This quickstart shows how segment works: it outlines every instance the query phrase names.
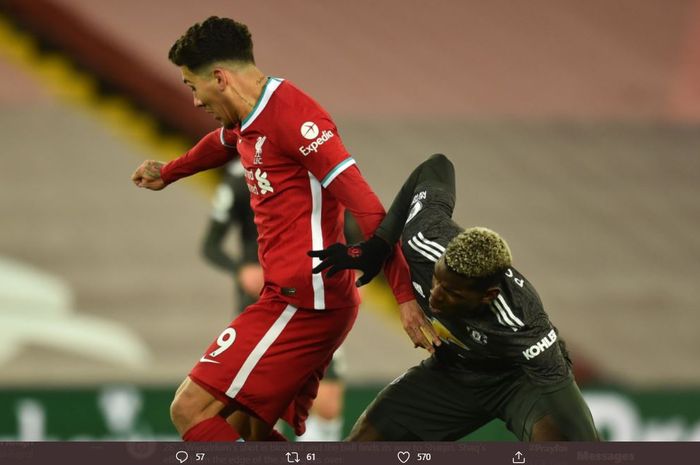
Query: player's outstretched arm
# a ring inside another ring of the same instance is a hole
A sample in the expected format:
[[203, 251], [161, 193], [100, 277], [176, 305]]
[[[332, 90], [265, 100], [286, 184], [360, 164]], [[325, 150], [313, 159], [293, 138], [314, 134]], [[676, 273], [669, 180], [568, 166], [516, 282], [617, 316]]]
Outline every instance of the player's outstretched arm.
[[166, 185], [161, 176], [161, 170], [164, 165], [164, 163], [153, 160], [147, 160], [140, 165], [131, 176], [132, 181], [136, 186], [157, 191], [163, 189]]
[[184, 154], [166, 164], [153, 160], [147, 160], [136, 169], [131, 178], [135, 185], [153, 190], [161, 190], [170, 183], [205, 170], [212, 169], [223, 165], [238, 155], [234, 146], [224, 144], [223, 129], [219, 128], [204, 136], [194, 147]]
[[224, 242], [229, 230], [229, 224], [220, 222], [214, 219], [211, 219], [202, 246], [202, 254], [208, 263], [222, 270], [233, 274], [238, 271], [240, 264], [237, 260], [226, 251], [224, 246]]
[[336, 243], [323, 250], [313, 250], [308, 252], [309, 256], [321, 259], [321, 263], [312, 269], [312, 273], [318, 273], [328, 268], [327, 276], [330, 277], [340, 271], [348, 269], [355, 269], [363, 272], [362, 276], [355, 283], [359, 287], [370, 282], [381, 270], [386, 259], [392, 250], [389, 244], [377, 236], [372, 236], [368, 240], [349, 245]]
[[309, 251], [309, 256], [321, 258], [322, 262], [312, 270], [315, 274], [329, 268], [328, 277], [344, 269], [355, 269], [363, 271], [363, 275], [356, 281], [357, 287], [368, 283], [376, 276], [389, 256], [394, 245], [398, 242], [407, 219], [415, 190], [419, 186], [429, 184], [441, 187], [454, 195], [455, 191], [455, 184], [454, 167], [448, 158], [441, 154], [434, 154], [421, 164], [413, 171], [396, 196], [389, 210], [372, 237], [366, 241], [349, 245], [336, 243], [323, 250]]
[[375, 233], [387, 242], [392, 245], [399, 240], [408, 217], [413, 198], [419, 186], [429, 185], [440, 188], [455, 196], [455, 180], [454, 167], [450, 160], [443, 154], [433, 154], [425, 161], [416, 167], [402, 186], [392, 203], [385, 217], [380, 224]]

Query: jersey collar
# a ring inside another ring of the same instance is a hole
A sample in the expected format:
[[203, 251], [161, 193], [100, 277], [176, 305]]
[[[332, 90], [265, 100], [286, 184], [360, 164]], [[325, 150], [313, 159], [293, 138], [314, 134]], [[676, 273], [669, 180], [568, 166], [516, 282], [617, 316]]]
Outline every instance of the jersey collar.
[[261, 94], [252, 110], [246, 118], [241, 123], [240, 130], [242, 131], [249, 127], [262, 112], [268, 103], [272, 95], [282, 82], [282, 78], [269, 77], [263, 89]]

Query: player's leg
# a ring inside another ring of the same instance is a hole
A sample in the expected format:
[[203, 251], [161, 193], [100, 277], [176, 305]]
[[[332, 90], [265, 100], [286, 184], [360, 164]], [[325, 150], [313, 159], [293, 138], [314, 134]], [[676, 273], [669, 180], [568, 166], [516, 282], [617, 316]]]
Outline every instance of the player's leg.
[[226, 421], [220, 414], [226, 405], [218, 400], [207, 391], [188, 377], [183, 382], [178, 389], [170, 408], [170, 413], [173, 424], [183, 439], [191, 441], [236, 441], [240, 436]]
[[[249, 390], [258, 391], [263, 385], [261, 380], [248, 381], [249, 376], [256, 370], [259, 359], [267, 353], [267, 341], [272, 342], [275, 334], [282, 331], [297, 309], [285, 302], [267, 299], [259, 302], [237, 317], [213, 342], [192, 370], [189, 376], [178, 389], [171, 407], [171, 416], [176, 427], [185, 440], [205, 441], [222, 440], [234, 440], [241, 436], [247, 440], [265, 440], [270, 433], [272, 421], [257, 421], [251, 418], [259, 415], [243, 401]], [[268, 398], [274, 397], [274, 388], [268, 393], [262, 394]], [[262, 366], [263, 371], [270, 370], [270, 366]], [[234, 408], [241, 411], [232, 415]], [[237, 398], [240, 390], [243, 398]]]
[[504, 420], [507, 426], [516, 436], [520, 441], [595, 441], [599, 440], [590, 412], [574, 380], [570, 379], [565, 381], [554, 390], [543, 393], [542, 388], [532, 385], [524, 376], [512, 383], [515, 387], [508, 395], [503, 397], [501, 414], [497, 415]]
[[241, 410], [238, 410], [229, 415], [226, 420], [236, 431], [240, 432], [241, 436], [247, 441], [288, 441], [285, 437], [266, 422], [252, 415]]
[[306, 420], [306, 430], [304, 434], [298, 437], [296, 441], [311, 441], [315, 442], [332, 441], [340, 441], [342, 437], [343, 420], [342, 416], [345, 388], [344, 376], [346, 369], [346, 364], [342, 346], [335, 353], [324, 375], [319, 384], [317, 394], [310, 411], [309, 416]]
[[[250, 432], [245, 440], [276, 440], [282, 437], [271, 428], [281, 417], [294, 428], [295, 434], [300, 435], [304, 433], [306, 419], [313, 400], [317, 395], [320, 380], [334, 352], [345, 337], [356, 317], [357, 307], [320, 311], [301, 309], [295, 309], [288, 315], [288, 319], [275, 338], [262, 338], [270, 343], [264, 349], [259, 344], [243, 364], [245, 375], [230, 383], [227, 394], [233, 394], [232, 398], [250, 416], [248, 423]], [[257, 310], [257, 305], [246, 310], [238, 319], [257, 321], [265, 317], [263, 309]]]
[[429, 359], [410, 369], [403, 375], [384, 388], [356, 422], [347, 440], [352, 441], [373, 441], [377, 440], [398, 441], [435, 441], [456, 440], [475, 430], [487, 422], [494, 418], [482, 409], [478, 399], [468, 385], [465, 385], [459, 377], [440, 368], [434, 359]]
[[346, 441], [357, 442], [365, 442], [382, 441], [387, 440], [372, 424], [367, 418], [367, 409], [360, 416], [353, 427]]
[[320, 380], [317, 396], [312, 405], [309, 416], [306, 420], [306, 429], [305, 433], [297, 438], [297, 441], [304, 442], [314, 442], [337, 441], [341, 440], [342, 436], [342, 411], [344, 391], [344, 382], [337, 380], [324, 380]]
[[[542, 396], [532, 414], [528, 419], [526, 426], [526, 431], [531, 431], [530, 435], [524, 439], [532, 441], [598, 441], [599, 437], [589, 409], [576, 383], [573, 380], [560, 389]], [[546, 409], [548, 413], [543, 416], [537, 411]], [[543, 403], [545, 407], [538, 407]]]
[[532, 427], [532, 431], [529, 440], [534, 442], [557, 441], [567, 441], [568, 439], [551, 415], [546, 415], [535, 422]]

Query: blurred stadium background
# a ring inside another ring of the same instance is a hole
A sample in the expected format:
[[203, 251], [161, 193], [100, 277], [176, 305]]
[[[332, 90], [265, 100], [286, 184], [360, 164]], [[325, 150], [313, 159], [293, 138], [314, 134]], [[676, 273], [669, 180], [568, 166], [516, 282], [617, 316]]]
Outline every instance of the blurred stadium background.
[[[215, 178], [204, 175], [155, 194], [134, 188], [128, 177], [142, 160], [175, 158], [213, 124], [191, 106], [191, 97], [166, 57], [170, 44], [193, 23], [215, 13], [247, 22], [254, 36], [257, 62], [264, 72], [293, 80], [322, 103], [335, 117], [347, 146], [386, 205], [417, 162], [433, 152], [447, 153], [456, 164], [458, 184], [457, 220], [464, 225], [486, 225], [502, 233], [511, 244], [518, 267], [535, 283], [550, 315], [572, 348], [577, 374], [605, 438], [617, 440], [700, 440], [700, 367], [698, 270], [700, 251], [700, 11], [698, 0], [627, 0], [441, 1], [322, 1], [0, 0], [0, 218], [0, 438], [4, 440], [177, 439], [167, 415], [172, 392], [206, 346], [229, 320], [233, 304], [231, 280], [206, 265], [199, 254]], [[368, 292], [358, 322], [346, 345], [349, 364], [346, 430], [380, 387], [422, 357], [402, 332], [384, 288], [375, 284]], [[478, 439], [513, 439], [500, 425], [493, 424], [471, 437]]]

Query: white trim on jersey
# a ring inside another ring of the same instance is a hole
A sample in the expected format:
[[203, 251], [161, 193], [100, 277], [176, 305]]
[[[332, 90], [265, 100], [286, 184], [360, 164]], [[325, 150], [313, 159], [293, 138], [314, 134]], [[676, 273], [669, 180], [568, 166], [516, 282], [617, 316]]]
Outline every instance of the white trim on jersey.
[[281, 333], [297, 311], [297, 308], [291, 305], [287, 306], [261, 339], [246, 359], [227, 390], [226, 395], [231, 398], [235, 398], [259, 361]]
[[517, 317], [515, 315], [510, 308], [506, 301], [500, 293], [497, 297], [497, 299], [502, 303], [503, 307], [509, 316], [519, 327], [523, 327], [525, 326], [523, 321], [522, 321]]
[[497, 311], [493, 311], [493, 307], [492, 310], [492, 311], [495, 315], [499, 323], [504, 326], [509, 326], [503, 320], [501, 316]]
[[521, 320], [516, 317], [501, 295], [498, 295], [497, 299], [492, 302], [491, 308], [498, 319], [499, 323], [510, 328], [515, 332], [525, 325]]
[[432, 254], [436, 253], [430, 249], [424, 250], [425, 246], [422, 246], [418, 244], [416, 236], [415, 236], [408, 240], [408, 245], [417, 252], [426, 257], [429, 261], [433, 262], [437, 262], [439, 260], [439, 256], [435, 256]]
[[348, 157], [337, 165], [325, 176], [321, 182], [322, 188], [327, 188], [330, 183], [339, 175], [352, 165], [356, 164], [355, 160], [351, 157]]
[[419, 232], [417, 236], [412, 236], [417, 245], [433, 254], [437, 257], [438, 261], [444, 252], [444, 248], [439, 244], [428, 240], [423, 236], [422, 232]]
[[259, 98], [251, 112], [241, 123], [241, 127], [240, 128], [241, 132], [251, 125], [254, 121], [264, 109], [269, 101], [272, 95], [282, 82], [281, 78], [268, 77], [268, 80]]
[[[310, 189], [312, 200], [311, 223], [311, 228], [312, 250], [321, 250], [324, 248], [322, 224], [322, 189], [321, 184], [311, 172], [308, 172], [310, 183]], [[325, 309], [325, 295], [323, 278], [321, 273], [312, 274], [312, 285], [314, 293], [314, 309]], [[312, 257], [312, 269], [321, 263], [321, 260], [317, 257]]]
[[419, 231], [418, 233], [418, 237], [427, 245], [429, 245], [440, 251], [440, 255], [441, 254], [445, 252], [445, 247], [436, 242], [429, 240], [424, 237], [423, 233]]
[[220, 131], [220, 142], [226, 147], [232, 148], [236, 148], [236, 146], [227, 144], [224, 137], [224, 128], [222, 127]]

